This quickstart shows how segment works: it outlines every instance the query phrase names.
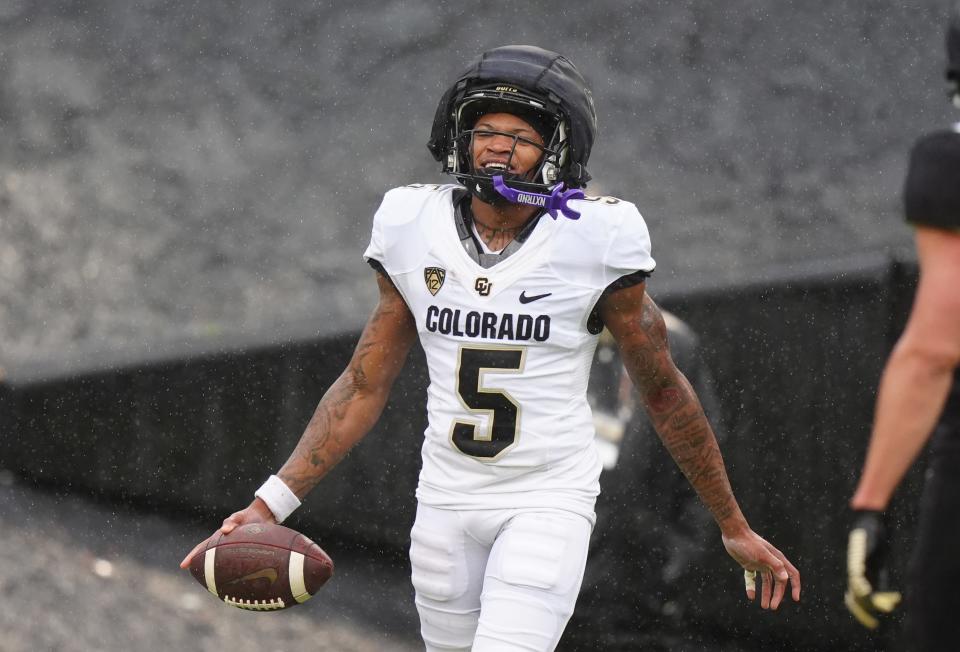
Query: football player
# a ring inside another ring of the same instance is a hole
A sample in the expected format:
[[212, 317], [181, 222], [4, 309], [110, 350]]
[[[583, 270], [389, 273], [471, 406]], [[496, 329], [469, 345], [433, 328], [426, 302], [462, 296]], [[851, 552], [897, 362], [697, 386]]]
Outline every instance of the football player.
[[[863, 473], [850, 505], [854, 511], [854, 523], [848, 538], [848, 585], [844, 601], [856, 619], [873, 630], [900, 600], [900, 593], [885, 585], [886, 526], [883, 514], [898, 483], [932, 434], [928, 467], [920, 508], [919, 528], [908, 581], [907, 614], [908, 639], [919, 651], [956, 650], [960, 647], [960, 595], [956, 592], [960, 581], [960, 343], [960, 124], [921, 137], [913, 147], [904, 192], [905, 218], [914, 228], [921, 276], [908, 322], [887, 362], [880, 384], [872, 432]], [[960, 4], [954, 6], [946, 37], [948, 59], [947, 76], [953, 103], [960, 109]]]
[[429, 367], [428, 413], [410, 552], [415, 599], [427, 650], [553, 650], [572, 612], [583, 575], [601, 469], [586, 392], [590, 362], [604, 324], [616, 339], [624, 362], [658, 433], [717, 521], [725, 547], [744, 570], [747, 596], [756, 598], [756, 573], [761, 577], [761, 607], [776, 610], [788, 588], [799, 600], [800, 574], [784, 555], [750, 528], [733, 495], [716, 440], [692, 388], [671, 360], [662, 313], [644, 290], [654, 266], [646, 224], [633, 204], [616, 198], [583, 196], [597, 123], [592, 97], [581, 74], [566, 57], [533, 46], [507, 46], [484, 52], [453, 83], [440, 100], [427, 148], [459, 184], [402, 186], [388, 192], [374, 218], [371, 241], [363, 256], [375, 270], [381, 296], [346, 370], [328, 390], [287, 463], [258, 490], [252, 504], [223, 521], [222, 533], [250, 521], [281, 521], [376, 422], [413, 341], [419, 336]]

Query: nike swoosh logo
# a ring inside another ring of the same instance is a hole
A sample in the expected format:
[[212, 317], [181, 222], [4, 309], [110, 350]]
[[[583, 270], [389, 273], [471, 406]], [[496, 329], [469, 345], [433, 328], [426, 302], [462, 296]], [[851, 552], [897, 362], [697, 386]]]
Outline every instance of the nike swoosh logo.
[[268, 579], [272, 585], [278, 578], [278, 573], [276, 569], [272, 568], [266, 568], [254, 572], [232, 581], [227, 584], [239, 583], [264, 578]]
[[553, 293], [547, 293], [536, 295], [531, 296], [527, 296], [524, 291], [522, 291], [519, 298], [519, 302], [522, 304], [526, 304], [546, 297], [551, 295]]

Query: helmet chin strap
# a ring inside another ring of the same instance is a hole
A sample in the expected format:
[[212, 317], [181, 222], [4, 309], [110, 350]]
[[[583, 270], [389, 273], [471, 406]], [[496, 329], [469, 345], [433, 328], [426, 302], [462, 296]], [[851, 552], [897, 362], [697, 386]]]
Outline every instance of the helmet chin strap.
[[583, 199], [585, 196], [582, 190], [573, 188], [564, 191], [564, 183], [561, 182], [552, 187], [549, 195], [532, 192], [516, 190], [506, 185], [502, 175], [492, 177], [493, 186], [497, 193], [512, 203], [543, 207], [551, 217], [556, 220], [558, 211], [568, 218], [575, 220], [580, 218], [581, 213], [569, 207], [567, 201], [574, 199]]
[[[493, 184], [492, 178], [484, 175], [475, 175], [465, 184], [470, 189], [471, 193], [485, 203], [495, 206], [504, 206], [510, 204], [509, 199], [497, 192]], [[508, 179], [514, 176], [510, 175]]]

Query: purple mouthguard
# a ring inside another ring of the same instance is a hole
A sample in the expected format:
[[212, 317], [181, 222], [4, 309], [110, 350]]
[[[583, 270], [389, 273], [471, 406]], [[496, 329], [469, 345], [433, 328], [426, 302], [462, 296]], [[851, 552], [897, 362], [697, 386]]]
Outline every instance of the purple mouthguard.
[[580, 218], [581, 213], [569, 207], [566, 203], [572, 199], [583, 199], [585, 195], [581, 189], [569, 189], [564, 191], [564, 183], [560, 182], [552, 188], [549, 195], [516, 190], [507, 186], [500, 175], [492, 177], [494, 189], [502, 196], [514, 203], [545, 207], [550, 216], [556, 220], [558, 209], [567, 218], [576, 220]]

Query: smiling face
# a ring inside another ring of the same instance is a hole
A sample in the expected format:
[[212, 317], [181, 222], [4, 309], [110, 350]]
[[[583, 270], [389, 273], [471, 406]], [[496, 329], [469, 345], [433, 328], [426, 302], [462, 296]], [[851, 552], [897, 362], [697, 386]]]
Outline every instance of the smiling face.
[[508, 173], [527, 178], [530, 172], [536, 169], [542, 157], [544, 141], [538, 132], [527, 122], [518, 116], [508, 113], [489, 113], [481, 116], [475, 123], [471, 145], [471, 154], [474, 168], [492, 175]]

